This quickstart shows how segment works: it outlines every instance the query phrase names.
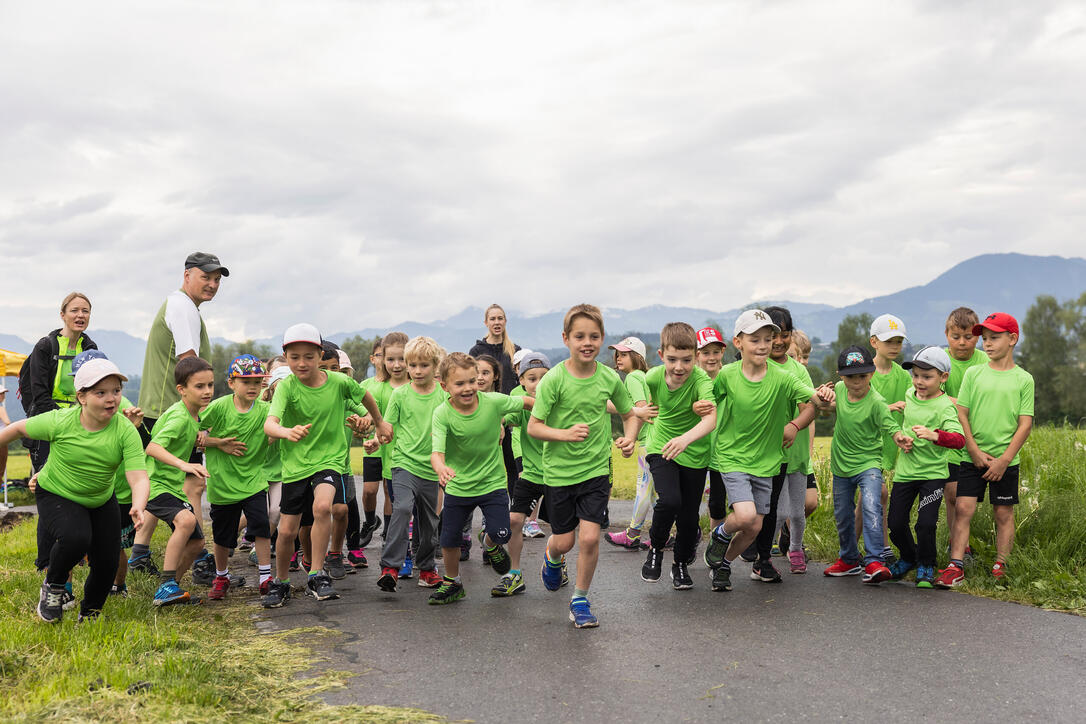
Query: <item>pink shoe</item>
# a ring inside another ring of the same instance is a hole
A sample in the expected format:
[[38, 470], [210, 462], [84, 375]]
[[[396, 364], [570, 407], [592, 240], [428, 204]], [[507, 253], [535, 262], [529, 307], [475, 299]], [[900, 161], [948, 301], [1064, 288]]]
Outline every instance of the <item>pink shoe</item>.
[[789, 551], [788, 556], [791, 573], [796, 574], [805, 574], [807, 569], [806, 557], [804, 551], [799, 550], [797, 551]]
[[625, 529], [617, 533], [609, 533], [605, 534], [606, 540], [612, 544], [628, 550], [639, 550], [640, 542], [640, 536], [631, 538]]

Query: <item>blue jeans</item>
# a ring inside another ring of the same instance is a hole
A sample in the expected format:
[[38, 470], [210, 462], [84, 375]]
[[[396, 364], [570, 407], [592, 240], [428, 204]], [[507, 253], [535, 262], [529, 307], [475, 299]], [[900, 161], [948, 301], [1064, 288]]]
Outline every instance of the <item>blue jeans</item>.
[[857, 487], [860, 491], [862, 504], [863, 535], [865, 552], [864, 564], [884, 560], [885, 544], [881, 498], [883, 480], [881, 470], [873, 467], [854, 476], [843, 477], [833, 474], [833, 492], [834, 512], [839, 541], [839, 558], [848, 563], [854, 563], [860, 560], [855, 531], [855, 498]]

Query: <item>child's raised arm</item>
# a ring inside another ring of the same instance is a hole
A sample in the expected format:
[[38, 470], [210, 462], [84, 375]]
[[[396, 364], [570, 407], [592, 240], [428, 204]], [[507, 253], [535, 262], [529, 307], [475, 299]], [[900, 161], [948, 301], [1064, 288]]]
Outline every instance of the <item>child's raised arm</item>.
[[267, 436], [272, 439], [284, 439], [293, 442], [298, 442], [307, 436], [312, 424], [301, 425], [297, 425], [291, 428], [286, 428], [280, 424], [280, 418], [273, 415], [269, 415], [264, 424], [264, 431]]
[[205, 479], [209, 477], [209, 473], [202, 464], [191, 463], [182, 460], [172, 454], [160, 444], [152, 441], [147, 445], [146, 452], [147, 455], [164, 464], [169, 465], [178, 469], [189, 475], [193, 475]]
[[530, 436], [543, 441], [560, 442], [580, 442], [588, 438], [589, 432], [589, 425], [582, 423], [577, 423], [566, 429], [553, 428], [548, 426], [540, 419], [533, 416], [528, 421], [527, 431]]
[[624, 432], [623, 436], [615, 440], [615, 444], [622, 453], [624, 457], [630, 457], [633, 453], [642, 423], [631, 407], [630, 411], [622, 415], [624, 426]]
[[672, 460], [677, 457], [692, 443], [712, 433], [716, 426], [716, 419], [715, 406], [709, 403], [708, 411], [701, 415], [700, 421], [692, 428], [685, 433], [670, 440], [662, 447], [661, 455], [667, 460]]

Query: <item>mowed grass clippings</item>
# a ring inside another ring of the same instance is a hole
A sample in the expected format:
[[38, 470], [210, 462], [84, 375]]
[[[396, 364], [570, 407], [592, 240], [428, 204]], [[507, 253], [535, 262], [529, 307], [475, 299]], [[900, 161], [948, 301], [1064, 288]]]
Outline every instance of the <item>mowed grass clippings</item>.
[[[100, 619], [77, 625], [78, 610], [68, 611], [59, 625], [41, 623], [34, 611], [42, 578], [34, 569], [35, 525], [30, 521], [0, 534], [0, 699], [0, 721], [218, 722], [239, 721], [420, 722], [445, 720], [423, 711], [372, 706], [331, 706], [315, 696], [344, 685], [350, 673], [313, 669], [323, 661], [313, 648], [327, 644], [335, 632], [314, 628], [262, 635], [254, 627], [253, 593], [240, 593], [222, 602], [154, 609], [150, 602], [157, 582], [139, 574], [129, 575], [130, 598], [110, 598]], [[76, 570], [75, 590], [78, 596], [86, 568]], [[156, 532], [156, 549], [161, 550], [165, 537]]]

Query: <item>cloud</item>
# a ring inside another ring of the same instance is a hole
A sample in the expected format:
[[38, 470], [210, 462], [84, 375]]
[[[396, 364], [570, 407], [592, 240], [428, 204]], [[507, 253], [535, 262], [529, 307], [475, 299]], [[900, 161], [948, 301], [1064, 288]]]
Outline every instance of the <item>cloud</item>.
[[165, 293], [179, 285], [183, 256], [196, 249], [217, 252], [233, 273], [205, 314], [213, 335], [260, 338], [304, 318], [331, 332], [438, 318], [495, 300], [532, 313], [583, 300], [623, 309], [658, 303], [726, 309], [769, 297], [842, 304], [926, 281], [960, 260], [993, 250], [1080, 256], [1084, 209], [1081, 68], [1086, 60], [1086, 12], [1075, 2], [1029, 3], [992, 13], [985, 4], [753, 3], [589, 3], [217, 3], [23, 6], [0, 29], [9, 62], [1, 68], [0, 263], [7, 272], [0, 307], [3, 331], [34, 339], [54, 323], [56, 302], [71, 288], [85, 289], [95, 302], [93, 326], [144, 335]]

